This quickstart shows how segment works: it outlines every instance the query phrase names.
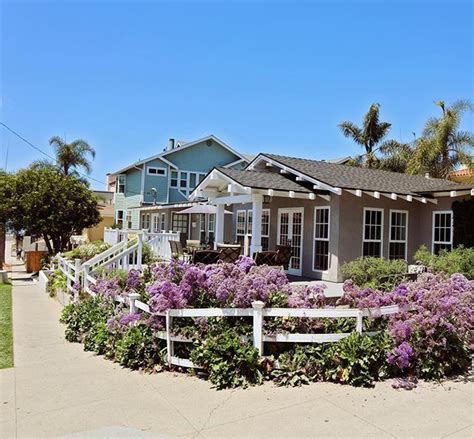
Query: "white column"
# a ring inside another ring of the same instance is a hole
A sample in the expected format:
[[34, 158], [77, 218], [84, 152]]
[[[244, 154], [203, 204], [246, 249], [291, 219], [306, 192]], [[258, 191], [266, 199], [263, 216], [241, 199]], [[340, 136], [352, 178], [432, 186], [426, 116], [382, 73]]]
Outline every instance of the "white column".
[[217, 249], [217, 244], [219, 243], [223, 243], [224, 241], [224, 215], [225, 205], [220, 203], [217, 207], [216, 215], [215, 220], [215, 237], [214, 248]]
[[257, 252], [262, 251], [261, 238], [261, 223], [262, 215], [263, 195], [259, 194], [253, 194], [252, 197], [252, 235], [250, 253], [251, 258]]

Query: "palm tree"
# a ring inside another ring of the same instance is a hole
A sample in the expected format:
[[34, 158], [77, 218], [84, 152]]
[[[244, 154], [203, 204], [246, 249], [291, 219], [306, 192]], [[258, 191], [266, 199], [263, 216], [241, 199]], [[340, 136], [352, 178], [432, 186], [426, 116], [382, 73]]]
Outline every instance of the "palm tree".
[[379, 149], [383, 154], [399, 146], [399, 143], [393, 140], [386, 141], [380, 144], [390, 130], [391, 124], [387, 122], [381, 122], [379, 119], [379, 113], [380, 105], [377, 103], [373, 103], [364, 117], [362, 128], [349, 121], [342, 122], [339, 126], [344, 136], [352, 138], [354, 142], [362, 146], [365, 150], [365, 154], [352, 159], [351, 164], [355, 166], [364, 166], [370, 168], [376, 168], [380, 166], [380, 161], [375, 154]]
[[55, 150], [56, 160], [60, 168], [65, 175], [70, 175], [72, 170], [76, 170], [76, 168], [83, 168], [87, 174], [90, 174], [92, 169], [91, 164], [87, 156], [90, 155], [93, 159], [95, 156], [95, 150], [85, 141], [81, 139], [76, 140], [70, 143], [68, 143], [59, 136], [53, 136], [49, 141], [50, 145], [54, 147]]
[[473, 111], [473, 107], [469, 100], [458, 100], [447, 108], [444, 101], [439, 101], [434, 103], [442, 109], [442, 115], [437, 118], [430, 118], [426, 123], [422, 135], [416, 142], [416, 147], [407, 167], [407, 172], [411, 174], [420, 174], [429, 173], [431, 177], [447, 178], [451, 172], [461, 165], [471, 167], [473, 163], [472, 150], [474, 147], [474, 134], [468, 131], [460, 131], [459, 128], [463, 113], [467, 111]]

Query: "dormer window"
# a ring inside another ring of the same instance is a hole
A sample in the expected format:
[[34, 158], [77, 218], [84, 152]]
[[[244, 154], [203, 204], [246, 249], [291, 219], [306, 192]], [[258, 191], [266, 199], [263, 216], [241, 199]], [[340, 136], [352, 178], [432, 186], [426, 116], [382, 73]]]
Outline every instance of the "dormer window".
[[171, 171], [171, 173], [170, 186], [176, 188], [178, 185], [178, 172], [176, 171]]

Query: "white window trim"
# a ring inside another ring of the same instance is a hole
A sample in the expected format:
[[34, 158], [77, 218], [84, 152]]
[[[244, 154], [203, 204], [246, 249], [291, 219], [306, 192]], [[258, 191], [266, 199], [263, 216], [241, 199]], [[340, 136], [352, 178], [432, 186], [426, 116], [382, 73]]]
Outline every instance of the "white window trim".
[[[160, 177], [166, 177], [167, 175], [167, 168], [161, 167], [147, 167], [147, 175], [151, 176]], [[150, 173], [150, 170], [153, 170], [162, 171], [164, 172], [159, 174], [154, 173]]]
[[261, 233], [261, 237], [264, 238], [268, 238], [270, 237], [270, 233], [271, 217], [270, 209], [266, 208], [268, 209], [262, 209], [262, 217], [263, 219], [263, 214], [266, 213], [268, 214], [268, 234], [263, 234], [263, 232]]
[[[387, 251], [387, 258], [390, 259], [390, 244], [393, 243], [404, 243], [405, 245], [405, 256], [404, 260], [407, 261], [408, 244], [409, 216], [409, 210], [391, 209], [389, 211], [389, 228], [388, 235], [389, 245]], [[391, 236], [392, 222], [392, 212], [395, 213], [402, 213], [406, 214], [405, 236], [405, 240], [404, 241], [400, 240], [392, 240]]]
[[331, 210], [330, 206], [317, 206], [314, 208], [313, 229], [313, 235], [312, 258], [312, 271], [318, 273], [326, 273], [330, 270], [331, 264], [331, 257], [332, 255], [330, 249], [330, 244], [328, 246], [328, 270], [314, 269], [315, 259], [316, 234], [316, 211], [319, 209], [325, 209], [329, 211], [328, 218], [328, 238], [326, 239], [318, 238], [319, 241], [326, 241], [330, 243], [331, 231]]
[[[178, 173], [177, 182], [177, 186], [171, 186], [171, 172], [170, 173], [170, 180], [169, 187], [178, 191], [182, 195], [186, 198], [190, 197], [189, 196], [200, 183], [199, 179], [201, 175], [204, 176], [208, 174], [198, 171], [190, 171], [176, 168], [172, 170]], [[191, 174], [195, 174], [196, 178], [195, 185], [193, 188], [190, 185], [190, 179]], [[186, 174], [186, 187], [181, 187], [181, 174]]]
[[160, 215], [159, 220], [159, 224], [161, 228], [160, 232], [161, 231], [165, 232], [166, 230], [166, 213], [162, 212]]
[[[434, 254], [434, 250], [435, 244], [441, 244], [445, 245], [448, 244], [451, 246], [451, 251], [453, 247], [453, 211], [448, 209], [449, 210], [443, 210], [433, 211], [432, 214], [432, 238], [431, 253]], [[435, 220], [436, 214], [450, 214], [451, 216], [451, 224], [450, 226], [451, 230], [450, 237], [450, 241], [436, 241], [435, 243]]]
[[[241, 236], [245, 236], [247, 228], [247, 214], [245, 209], [241, 209], [236, 211], [236, 237]], [[239, 213], [242, 213], [243, 211], [244, 219], [244, 233], [239, 233], [238, 229], [238, 225]]]
[[[207, 223], [207, 224], [208, 230], [207, 228], [208, 238], [210, 233], [214, 233], [215, 235], [216, 218], [216, 214], [210, 213], [212, 214], [208, 214]], [[214, 226], [214, 229], [212, 229], [210, 228], [211, 224], [215, 225]], [[211, 219], [211, 218], [214, 214], [214, 221], [212, 222]]]
[[[117, 176], [116, 181], [116, 193], [120, 193], [125, 195], [126, 189], [126, 174], [121, 174]], [[123, 180], [123, 192], [120, 192], [119, 189], [120, 185], [119, 181], [122, 176]]]
[[[362, 242], [361, 255], [364, 256], [364, 242], [380, 242], [380, 253], [379, 257], [381, 258], [383, 257], [384, 227], [384, 208], [363, 207], [363, 217], [362, 238]], [[380, 240], [372, 239], [365, 239], [366, 211], [381, 211], [381, 233]]]

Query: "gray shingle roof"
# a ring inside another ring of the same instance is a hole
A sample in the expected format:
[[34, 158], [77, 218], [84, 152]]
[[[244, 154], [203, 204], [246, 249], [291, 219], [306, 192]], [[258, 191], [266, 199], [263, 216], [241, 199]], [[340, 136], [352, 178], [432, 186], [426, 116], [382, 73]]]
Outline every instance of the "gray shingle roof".
[[285, 191], [291, 191], [303, 193], [310, 193], [311, 191], [305, 187], [289, 179], [278, 173], [262, 170], [258, 171], [248, 170], [239, 170], [224, 168], [218, 168], [218, 170], [243, 186], [259, 189], [271, 189]]
[[447, 180], [442, 179], [426, 178], [422, 176], [404, 174], [380, 170], [365, 169], [327, 162], [305, 159], [263, 153], [263, 155], [287, 167], [332, 186], [347, 189], [360, 189], [362, 190], [404, 194], [419, 194], [440, 191], [471, 189], [473, 185], [462, 184]]

